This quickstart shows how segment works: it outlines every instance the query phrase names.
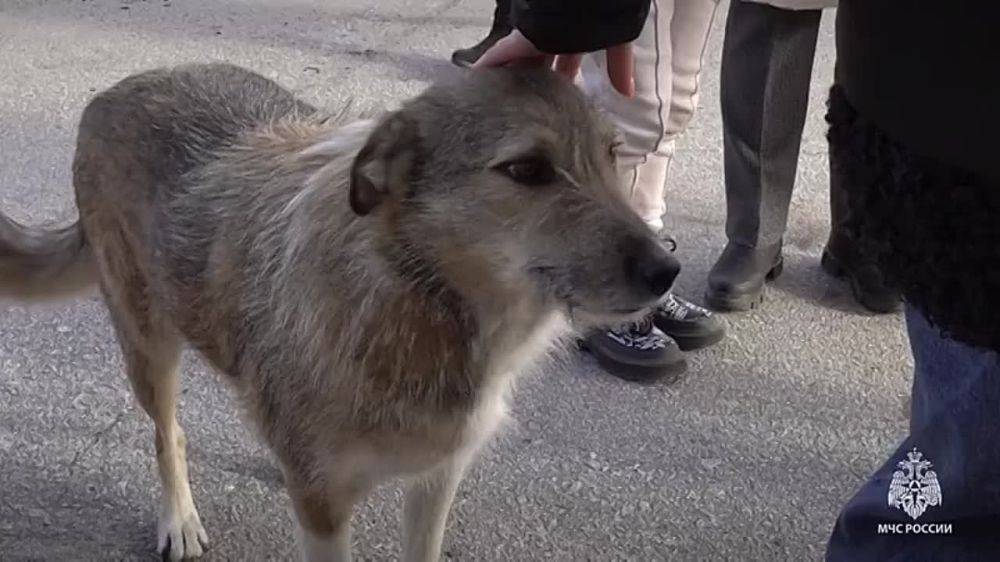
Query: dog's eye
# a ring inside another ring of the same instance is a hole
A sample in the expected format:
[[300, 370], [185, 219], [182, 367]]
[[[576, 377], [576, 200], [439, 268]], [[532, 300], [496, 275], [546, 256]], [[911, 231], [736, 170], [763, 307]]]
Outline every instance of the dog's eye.
[[498, 169], [513, 180], [521, 184], [529, 186], [536, 186], [548, 184], [554, 181], [555, 177], [555, 171], [549, 162], [541, 158], [528, 158], [502, 164]]

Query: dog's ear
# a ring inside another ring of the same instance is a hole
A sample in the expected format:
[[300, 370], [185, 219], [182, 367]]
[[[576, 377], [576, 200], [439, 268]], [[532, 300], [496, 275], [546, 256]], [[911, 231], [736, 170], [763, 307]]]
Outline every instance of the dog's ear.
[[356, 157], [351, 169], [350, 180], [350, 206], [357, 215], [367, 215], [390, 196], [402, 196], [406, 190], [409, 177], [416, 158], [418, 141], [417, 124], [400, 110], [382, 119]]

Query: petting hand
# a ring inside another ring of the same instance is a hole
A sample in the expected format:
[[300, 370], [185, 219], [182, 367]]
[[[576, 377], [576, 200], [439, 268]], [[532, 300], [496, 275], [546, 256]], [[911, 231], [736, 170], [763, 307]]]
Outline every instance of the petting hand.
[[[554, 71], [573, 80], [581, 67], [582, 53], [566, 54], [554, 56], [540, 51], [519, 31], [515, 29], [483, 54], [472, 68], [476, 68], [515, 65], [551, 66], [555, 60]], [[606, 50], [608, 74], [611, 82], [617, 91], [628, 97], [633, 97], [635, 88], [633, 76], [634, 66], [631, 43], [625, 43], [611, 47]]]

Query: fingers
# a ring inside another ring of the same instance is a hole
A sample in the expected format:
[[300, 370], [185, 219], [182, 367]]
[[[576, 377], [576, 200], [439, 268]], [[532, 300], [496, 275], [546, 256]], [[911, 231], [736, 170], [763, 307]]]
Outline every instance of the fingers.
[[582, 54], [568, 54], [556, 57], [555, 66], [555, 71], [559, 74], [567, 78], [572, 81], [576, 76], [581, 66], [582, 60]]
[[485, 52], [473, 66], [473, 68], [494, 67], [520, 63], [537, 64], [544, 61], [544, 54], [537, 49], [531, 42], [518, 31], [514, 30]]
[[[519, 31], [515, 29], [483, 54], [471, 68], [495, 67], [511, 65], [548, 66], [552, 65], [552, 57], [541, 52]], [[608, 48], [606, 53], [609, 78], [614, 88], [626, 97], [633, 97], [635, 89], [634, 80], [634, 62], [631, 44], [626, 43]], [[573, 81], [579, 71], [582, 61], [582, 54], [566, 54], [555, 57], [555, 71]]]
[[615, 89], [627, 97], [633, 97], [635, 92], [634, 75], [634, 64], [632, 48], [631, 44], [627, 43], [608, 48], [606, 53], [608, 73], [611, 82]]

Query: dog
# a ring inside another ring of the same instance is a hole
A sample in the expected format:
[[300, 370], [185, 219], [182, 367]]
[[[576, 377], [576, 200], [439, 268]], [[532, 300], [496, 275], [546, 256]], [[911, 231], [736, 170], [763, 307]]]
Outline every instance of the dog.
[[627, 205], [615, 169], [616, 133], [569, 82], [546, 70], [475, 70], [441, 81], [398, 109], [371, 120], [324, 114], [261, 75], [231, 65], [208, 64], [153, 70], [126, 78], [90, 100], [81, 118], [72, 173], [80, 219], [61, 229], [29, 228], [0, 217], [0, 296], [27, 301], [73, 295], [97, 284], [108, 306], [134, 396], [155, 423], [155, 449], [163, 492], [156, 549], [169, 561], [198, 557], [209, 544], [189, 487], [184, 434], [175, 417], [179, 354], [188, 343], [227, 381], [279, 462], [290, 497], [302, 556], [307, 561], [349, 560], [351, 508], [375, 486], [395, 477], [408, 479], [403, 518], [402, 560], [438, 560], [450, 505], [465, 468], [503, 420], [513, 380], [579, 327], [632, 320], [663, 298], [680, 269], [670, 252]]

